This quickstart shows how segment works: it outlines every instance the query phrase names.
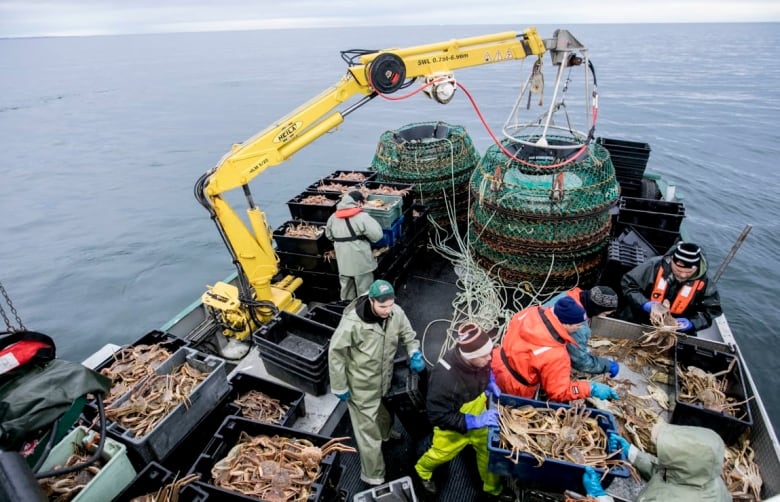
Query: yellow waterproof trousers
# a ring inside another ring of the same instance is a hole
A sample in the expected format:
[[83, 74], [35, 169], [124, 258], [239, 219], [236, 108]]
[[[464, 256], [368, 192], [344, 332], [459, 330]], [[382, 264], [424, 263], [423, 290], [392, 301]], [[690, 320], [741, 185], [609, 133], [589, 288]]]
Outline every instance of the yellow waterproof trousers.
[[[488, 470], [488, 456], [487, 442], [488, 431], [487, 427], [468, 431], [464, 434], [450, 430], [444, 430], [435, 426], [431, 448], [424, 453], [415, 465], [415, 469], [420, 478], [427, 480], [431, 478], [435, 469], [439, 466], [450, 461], [458, 455], [462, 449], [471, 444], [475, 451], [478, 470], [483, 483], [483, 491], [497, 496], [502, 490], [501, 478]], [[478, 398], [463, 405], [460, 410], [463, 413], [478, 415], [485, 411], [486, 396], [483, 392]]]

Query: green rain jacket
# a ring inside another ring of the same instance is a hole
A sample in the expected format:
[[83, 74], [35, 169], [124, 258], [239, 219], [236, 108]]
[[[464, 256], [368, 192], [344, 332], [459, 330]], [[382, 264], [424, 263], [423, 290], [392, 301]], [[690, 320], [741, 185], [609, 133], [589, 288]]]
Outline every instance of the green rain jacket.
[[649, 481], [637, 498], [636, 502], [665, 502], [669, 501], [684, 502], [724, 502], [733, 500], [721, 476], [724, 459], [725, 446], [718, 434], [707, 428], [687, 426], [664, 425], [659, 432], [657, 443], [658, 457], [639, 451], [633, 463], [643, 478]]
[[401, 307], [396, 304], [388, 318], [379, 323], [368, 323], [362, 320], [356, 311], [356, 307], [360, 302], [369, 301], [364, 295], [357, 298], [346, 307], [341, 321], [333, 334], [329, 347], [329, 367], [330, 383], [333, 393], [338, 394], [350, 391], [352, 400], [357, 403], [379, 402], [389, 390], [393, 373], [393, 362], [400, 339], [409, 355], [420, 348], [419, 342], [409, 320]]
[[[336, 256], [339, 274], [352, 277], [369, 273], [376, 269], [377, 263], [372, 254], [371, 243], [379, 241], [384, 235], [380, 224], [370, 215], [358, 209], [357, 202], [345, 193], [337, 207], [337, 212], [330, 216], [326, 224], [325, 234], [328, 239], [334, 242], [334, 248]], [[349, 230], [347, 219], [354, 232], [354, 236]]]

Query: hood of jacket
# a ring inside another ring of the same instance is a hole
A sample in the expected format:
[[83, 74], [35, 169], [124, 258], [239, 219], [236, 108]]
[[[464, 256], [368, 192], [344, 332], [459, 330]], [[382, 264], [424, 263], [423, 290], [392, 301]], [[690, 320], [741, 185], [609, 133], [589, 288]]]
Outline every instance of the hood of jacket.
[[336, 207], [337, 210], [354, 208], [358, 208], [358, 204], [349, 194], [344, 194], [341, 199], [338, 203]]
[[702, 487], [720, 477], [724, 460], [725, 446], [719, 435], [712, 430], [702, 427], [682, 426], [668, 424], [661, 427], [658, 433], [657, 446], [657, 454], [659, 465], [666, 468], [667, 481], [682, 485]]

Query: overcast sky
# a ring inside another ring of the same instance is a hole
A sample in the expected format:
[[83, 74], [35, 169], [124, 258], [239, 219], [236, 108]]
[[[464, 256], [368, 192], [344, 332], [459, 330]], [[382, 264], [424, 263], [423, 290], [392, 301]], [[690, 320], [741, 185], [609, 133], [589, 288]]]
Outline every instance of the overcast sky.
[[377, 2], [368, 0], [0, 0], [0, 37], [97, 35], [102, 34], [237, 30], [279, 28], [441, 24], [519, 24], [523, 26], [542, 24], [681, 22], [780, 22], [780, 0], [682, 0], [541, 0], [537, 2], [518, 0], [397, 0]]

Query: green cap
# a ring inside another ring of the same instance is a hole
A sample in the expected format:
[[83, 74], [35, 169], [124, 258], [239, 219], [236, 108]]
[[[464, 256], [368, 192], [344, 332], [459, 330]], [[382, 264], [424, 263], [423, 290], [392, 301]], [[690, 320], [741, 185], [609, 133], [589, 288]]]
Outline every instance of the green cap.
[[371, 285], [369, 289], [368, 294], [369, 298], [376, 299], [380, 299], [383, 301], [395, 298], [393, 286], [388, 282], [384, 280], [375, 280]]

